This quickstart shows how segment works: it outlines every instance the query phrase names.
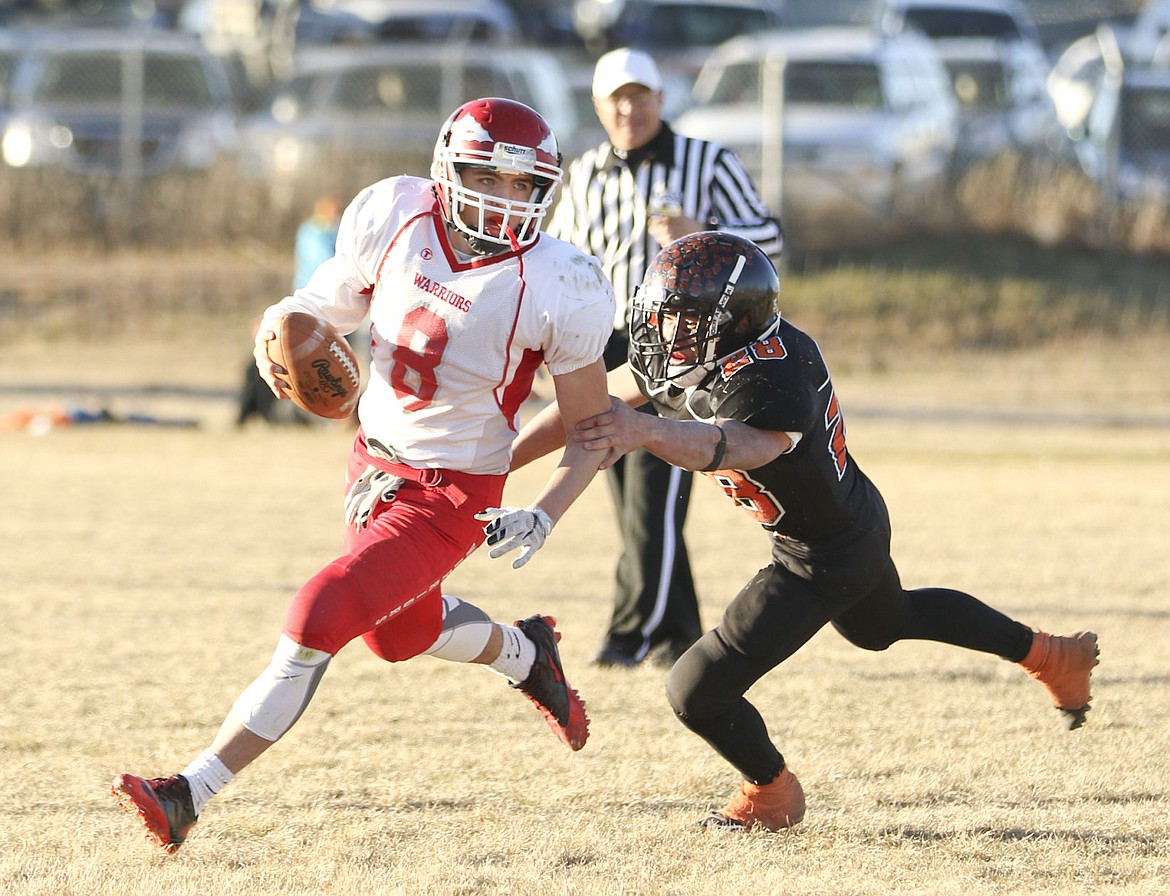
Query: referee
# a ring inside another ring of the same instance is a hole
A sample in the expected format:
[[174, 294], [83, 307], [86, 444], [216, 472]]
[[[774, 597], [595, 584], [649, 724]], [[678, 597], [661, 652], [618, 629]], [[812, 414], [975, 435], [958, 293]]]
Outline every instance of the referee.
[[[617, 296], [616, 327], [605, 351], [608, 370], [627, 360], [630, 298], [659, 248], [687, 234], [705, 230], [727, 230], [753, 241], [775, 259], [783, 243], [780, 224], [764, 205], [737, 155], [718, 144], [676, 134], [662, 118], [663, 85], [655, 62], [638, 50], [618, 49], [601, 56], [596, 65], [592, 86], [594, 109], [609, 139], [572, 163], [548, 232], [599, 258]], [[601, 666], [635, 666], [646, 658], [670, 666], [702, 633], [698, 603], [683, 533], [693, 476], [640, 449], [627, 455], [611, 469], [609, 479], [623, 545], [616, 571], [613, 616], [593, 664]]]

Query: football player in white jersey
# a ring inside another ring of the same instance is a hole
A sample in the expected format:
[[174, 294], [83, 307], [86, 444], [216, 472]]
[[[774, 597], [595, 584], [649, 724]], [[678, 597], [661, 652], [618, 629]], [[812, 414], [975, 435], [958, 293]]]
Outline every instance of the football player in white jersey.
[[173, 854], [211, 797], [291, 728], [308, 704], [330, 660], [346, 644], [360, 635], [374, 654], [393, 663], [425, 654], [457, 662], [485, 664], [505, 677], [540, 709], [553, 732], [573, 750], [583, 747], [589, 731], [583, 702], [565, 680], [552, 617], [535, 615], [509, 626], [494, 622], [483, 611], [441, 591], [442, 581], [487, 538], [493, 558], [520, 549], [514, 567], [525, 564], [596, 473], [601, 458], [570, 440], [560, 463], [528, 507], [500, 507], [519, 412], [540, 364], [547, 365], [568, 428], [609, 408], [602, 354], [614, 314], [613, 292], [596, 259], [539, 231], [563, 175], [557, 141], [543, 117], [511, 99], [488, 98], [465, 103], [442, 125], [429, 179], [400, 175], [363, 189], [343, 214], [335, 256], [321, 266], [306, 285], [265, 311], [255, 351], [259, 371], [277, 396], [286, 398], [286, 371], [270, 359], [267, 347], [281, 314], [304, 310], [350, 334], [369, 314], [371, 358], [349, 470], [345, 500], [346, 552], [307, 581], [292, 601], [271, 663], [239, 697], [211, 745], [177, 775], [147, 779], [122, 773], [112, 787], [125, 810], [139, 816], [152, 842]]

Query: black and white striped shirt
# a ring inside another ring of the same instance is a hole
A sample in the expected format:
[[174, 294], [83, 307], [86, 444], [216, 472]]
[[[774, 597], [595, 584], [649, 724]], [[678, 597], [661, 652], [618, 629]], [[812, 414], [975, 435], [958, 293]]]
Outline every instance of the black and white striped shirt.
[[712, 229], [733, 232], [756, 243], [775, 260], [782, 246], [782, 228], [761, 200], [750, 177], [734, 152], [716, 143], [675, 134], [666, 124], [648, 146], [631, 152], [627, 161], [607, 141], [583, 154], [570, 165], [562, 193], [547, 232], [599, 258], [617, 298], [616, 329], [623, 330], [628, 326], [628, 310], [634, 287], [641, 283], [647, 267], [661, 247], [646, 230], [647, 217], [668, 208], [709, 224]]

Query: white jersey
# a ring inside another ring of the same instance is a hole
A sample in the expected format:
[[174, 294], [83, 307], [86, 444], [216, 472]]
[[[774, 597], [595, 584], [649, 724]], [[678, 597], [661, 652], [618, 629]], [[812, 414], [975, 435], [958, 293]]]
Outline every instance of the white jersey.
[[343, 334], [352, 333], [369, 313], [371, 325], [371, 367], [357, 413], [367, 437], [393, 449], [402, 464], [496, 475], [508, 471], [520, 407], [530, 393], [534, 374], [542, 361], [554, 376], [572, 372], [598, 360], [612, 329], [615, 296], [596, 259], [546, 234], [522, 249], [488, 257], [461, 258], [453, 251], [429, 180], [397, 176], [372, 185], [357, 196], [342, 217], [335, 256], [320, 267], [305, 286], [266, 311], [262, 326], [269, 327], [284, 312], [303, 309], [331, 322]]

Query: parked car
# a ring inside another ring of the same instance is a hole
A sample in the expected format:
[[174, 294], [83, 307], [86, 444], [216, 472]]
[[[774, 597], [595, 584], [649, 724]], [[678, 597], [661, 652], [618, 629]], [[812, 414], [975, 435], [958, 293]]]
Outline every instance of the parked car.
[[187, 0], [178, 21], [180, 29], [196, 36], [216, 55], [237, 60], [250, 82], [261, 90], [272, 85], [272, 79], [290, 76], [294, 57], [299, 49], [336, 45], [372, 44], [381, 42], [458, 43], [491, 43], [508, 46], [520, 39], [522, 32], [516, 16], [504, 0], [296, 0], [289, 2], [266, 0]]
[[396, 41], [419, 40], [438, 42], [464, 41], [509, 44], [521, 39], [521, 26], [511, 7], [501, 0], [395, 0], [393, 4], [384, 0], [336, 0], [358, 15], [375, 23], [378, 39]]
[[1117, 80], [1125, 66], [1120, 36], [1112, 25], [1100, 24], [1094, 32], [1076, 39], [1061, 52], [1046, 78], [1046, 87], [1054, 103], [1058, 119], [1074, 141], [1083, 138], [1086, 121], [1098, 93], [1107, 79]]
[[714, 47], [736, 36], [777, 28], [783, 26], [784, 0], [578, 0], [574, 6], [574, 25], [581, 39], [594, 55], [618, 47], [635, 47], [649, 52], [655, 59], [663, 79], [665, 99], [663, 114], [669, 120], [684, 109], [698, 72]]
[[[516, 16], [504, 0], [313, 0], [290, 6], [296, 17], [295, 34], [298, 44], [324, 44], [349, 41], [397, 40], [449, 41], [455, 40], [510, 42], [516, 39], [520, 30]], [[178, 18], [181, 29], [205, 39], [218, 49], [241, 52], [248, 48], [238, 42], [246, 38], [249, 44], [254, 43], [265, 27], [263, 4], [248, 0], [187, 0]]]
[[81, 174], [153, 175], [170, 170], [206, 170], [234, 153], [238, 136], [233, 93], [227, 69], [196, 42], [168, 32], [149, 30], [37, 30], [7, 33], [8, 48], [0, 51], [1, 67], [8, 71], [0, 155], [5, 165], [16, 169], [56, 167]]
[[504, 53], [490, 46], [438, 47], [412, 43], [354, 47], [322, 48], [298, 54], [294, 76], [276, 87], [264, 108], [245, 119], [242, 128], [242, 163], [244, 172], [269, 184], [278, 202], [304, 202], [305, 196], [327, 188], [347, 194], [377, 179], [396, 174], [427, 175], [436, 136], [444, 120], [460, 103], [482, 96], [506, 96], [537, 108], [557, 134], [566, 157], [582, 147], [575, 145], [577, 119], [566, 75], [556, 55], [539, 49], [515, 47]]
[[713, 47], [737, 35], [781, 26], [784, 6], [782, 0], [755, 2], [748, 0], [578, 0], [574, 5], [574, 25], [582, 40], [595, 49], [602, 51], [622, 46], [633, 46], [650, 51], [676, 49], [680, 47]]
[[[914, 32], [887, 37], [865, 27], [825, 28], [774, 31], [735, 39], [720, 46], [704, 66], [695, 87], [693, 108], [675, 122], [680, 131], [724, 143], [740, 155], [772, 207], [782, 209], [789, 244], [809, 249], [832, 248], [894, 234], [944, 192], [957, 136], [957, 107], [943, 64], [931, 42]], [[778, 74], [783, 66], [782, 88]]]
[[1163, 67], [1170, 65], [1170, 0], [1145, 0], [1145, 3], [1134, 19], [1132, 27], [1125, 40], [1125, 55], [1134, 63], [1140, 66]]
[[879, 0], [876, 10], [876, 24], [883, 32], [892, 34], [914, 29], [931, 39], [990, 38], [1005, 40], [1027, 40], [1038, 46], [1043, 45], [1034, 22], [1022, 0]]
[[1108, 82], [1098, 93], [1087, 119], [1086, 133], [1082, 146], [1087, 168], [1100, 184], [1106, 200], [1124, 207], [1152, 203], [1170, 206], [1170, 69], [1128, 67], [1115, 84]]
[[1074, 159], [1071, 141], [1057, 117], [1055, 104], [1046, 87], [1045, 80], [1049, 72], [1047, 58], [1040, 47], [1029, 41], [985, 39], [941, 39], [933, 41], [946, 67], [959, 106], [959, 135], [953, 165], [954, 174], [959, 177], [972, 165], [993, 160], [1011, 152], [1031, 160], [1067, 164]]

